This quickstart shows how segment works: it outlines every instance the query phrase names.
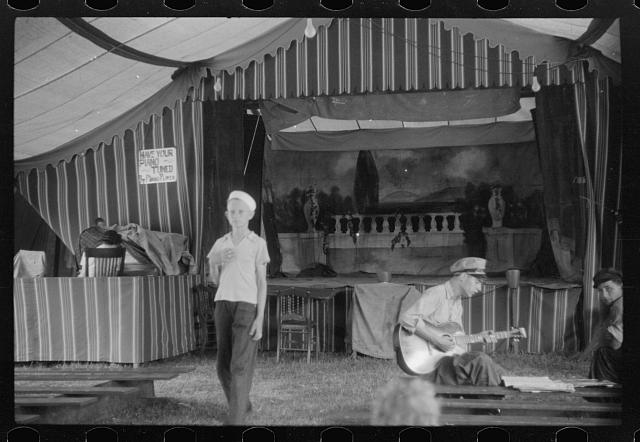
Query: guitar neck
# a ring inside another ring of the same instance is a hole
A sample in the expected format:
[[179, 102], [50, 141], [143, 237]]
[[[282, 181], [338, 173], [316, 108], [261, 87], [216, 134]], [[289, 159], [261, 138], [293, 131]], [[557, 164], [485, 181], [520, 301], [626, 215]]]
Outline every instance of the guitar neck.
[[[457, 344], [469, 344], [481, 342], [484, 342], [484, 336], [486, 335], [480, 334], [472, 334], [474, 335], [469, 335], [453, 336]], [[504, 331], [502, 332], [497, 332], [491, 334], [497, 339], [506, 339], [514, 335], [514, 333], [510, 331]]]

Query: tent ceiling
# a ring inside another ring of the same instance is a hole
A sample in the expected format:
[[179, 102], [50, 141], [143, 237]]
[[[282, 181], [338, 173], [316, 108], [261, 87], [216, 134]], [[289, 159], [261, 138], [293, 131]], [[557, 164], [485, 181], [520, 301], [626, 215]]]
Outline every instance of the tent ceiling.
[[[175, 68], [152, 65], [117, 55], [98, 46], [72, 31], [54, 18], [40, 17], [18, 17], [15, 28], [14, 91], [14, 159], [21, 159], [47, 152], [96, 128], [144, 101], [169, 83]], [[136, 50], [156, 56], [184, 62], [189, 62], [214, 57], [257, 39], [291, 19], [283, 18], [85, 18], [86, 21], [112, 38]], [[573, 39], [578, 37], [589, 27], [590, 19], [508, 19], [516, 24], [541, 32]], [[619, 30], [616, 22], [593, 46], [607, 56], [619, 61]]]

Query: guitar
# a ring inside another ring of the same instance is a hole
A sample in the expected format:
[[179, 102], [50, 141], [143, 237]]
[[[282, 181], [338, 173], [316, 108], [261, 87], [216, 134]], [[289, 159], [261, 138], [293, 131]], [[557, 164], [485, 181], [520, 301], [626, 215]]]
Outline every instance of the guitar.
[[[450, 335], [454, 340], [457, 346], [448, 352], [444, 352], [429, 342], [426, 337], [420, 336], [419, 330], [415, 335], [408, 332], [399, 324], [396, 325], [393, 335], [394, 347], [398, 364], [405, 373], [412, 375], [422, 375], [432, 372], [441, 358], [457, 354], [463, 354], [466, 350], [460, 345], [483, 342], [486, 333], [467, 335], [463, 334], [458, 324], [452, 322], [431, 327], [443, 336]], [[490, 335], [499, 340], [510, 338], [527, 338], [525, 328], [514, 329], [510, 331], [494, 332]]]

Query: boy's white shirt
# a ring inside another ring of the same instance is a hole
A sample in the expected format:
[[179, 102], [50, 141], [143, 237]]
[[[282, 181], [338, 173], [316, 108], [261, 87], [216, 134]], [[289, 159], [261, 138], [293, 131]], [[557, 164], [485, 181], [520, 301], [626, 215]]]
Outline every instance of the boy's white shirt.
[[[209, 263], [209, 271], [208, 280], [217, 285], [218, 289], [215, 300], [224, 300], [246, 302], [256, 304], [258, 301], [258, 282], [256, 276], [256, 270], [258, 265], [265, 265], [270, 261], [265, 240], [251, 231], [242, 241], [234, 246], [232, 240], [232, 233], [228, 233], [216, 241], [207, 256]], [[226, 285], [223, 279], [223, 265], [214, 263], [213, 256], [223, 250], [226, 246], [233, 247], [238, 254], [238, 248], [257, 247], [257, 249], [251, 251], [253, 262], [246, 261], [246, 256], [243, 257], [246, 262], [241, 265], [238, 262], [239, 256], [236, 254], [233, 262], [226, 264], [236, 266], [236, 275], [234, 280], [228, 279]], [[246, 272], [246, 266], [253, 264], [250, 272]], [[250, 277], [241, 278], [250, 274]]]

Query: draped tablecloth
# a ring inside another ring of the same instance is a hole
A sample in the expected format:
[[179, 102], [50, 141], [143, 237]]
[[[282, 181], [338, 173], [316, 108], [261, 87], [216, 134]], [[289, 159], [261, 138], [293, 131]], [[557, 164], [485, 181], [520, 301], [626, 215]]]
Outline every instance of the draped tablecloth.
[[178, 276], [161, 276], [73, 278], [14, 278], [14, 361], [87, 361], [121, 363], [141, 363], [171, 357], [194, 350], [196, 342], [193, 309], [192, 287], [198, 283], [198, 275], [182, 275]]
[[375, 357], [389, 359], [394, 357], [393, 340], [393, 330], [398, 321], [399, 314], [422, 295], [415, 287], [409, 285], [390, 283], [374, 283], [372, 284], [360, 284], [355, 286], [353, 294], [352, 315], [352, 349], [357, 352]]

